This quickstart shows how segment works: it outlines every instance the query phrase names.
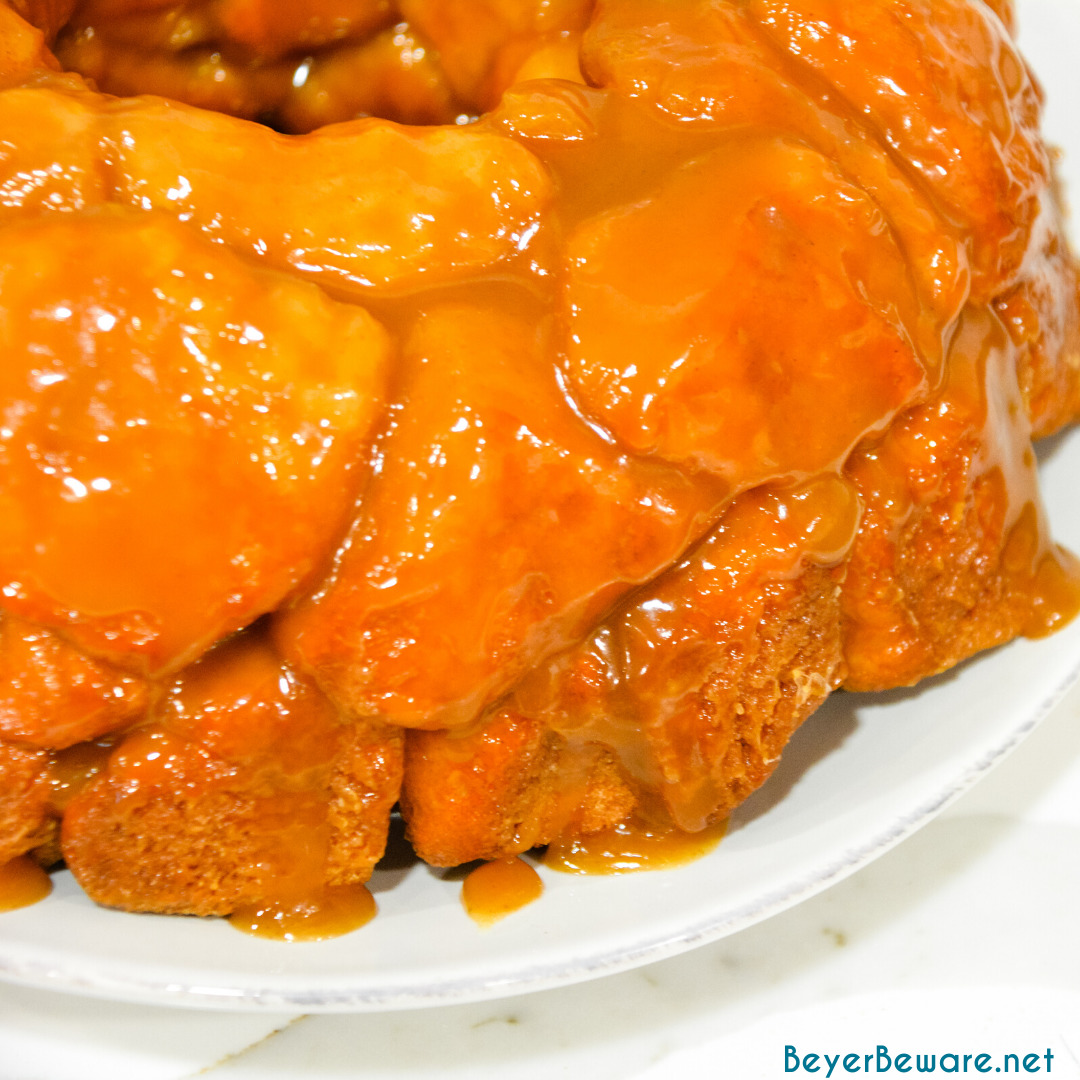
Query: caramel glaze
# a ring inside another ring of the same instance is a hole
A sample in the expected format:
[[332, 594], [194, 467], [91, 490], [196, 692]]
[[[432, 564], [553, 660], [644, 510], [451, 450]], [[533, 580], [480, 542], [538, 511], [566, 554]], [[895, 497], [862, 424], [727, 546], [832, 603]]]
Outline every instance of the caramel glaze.
[[[1079, 408], [1077, 284], [1037, 127], [1040, 95], [996, 15], [962, 0], [912, 0], [903, 27], [884, 5], [811, 0], [574, 3], [482, 6], [463, 47], [451, 4], [310, 2], [297, 22], [225, 0], [145, 13], [90, 0], [59, 35], [61, 57], [122, 93], [154, 90], [300, 130], [375, 109], [411, 121], [479, 120], [421, 129], [364, 118], [297, 137], [170, 100], [109, 98], [59, 69], [42, 36], [0, 1], [0, 349], [0, 671], [20, 670], [0, 694], [0, 728], [34, 793], [16, 812], [26, 851], [63, 814], [63, 853], [91, 896], [122, 908], [228, 915], [249, 932], [296, 939], [338, 932], [371, 917], [367, 878], [411, 760], [458, 742], [454, 798], [469, 811], [472, 736], [499, 728], [530, 746], [530, 768], [550, 802], [518, 798], [495, 855], [549, 842], [549, 863], [604, 871], [620, 860], [664, 863], [715, 842], [728, 811], [767, 777], [792, 729], [835, 687], [902, 686], [1011, 636], [1049, 632], [1080, 607], [1078, 565], [1047, 539], [1030, 440], [1067, 422]], [[71, 13], [23, 4], [50, 39]], [[369, 72], [364, 101], [330, 91], [352, 70]], [[172, 59], [156, 69], [129, 51], [135, 38]], [[519, 864], [494, 862], [478, 876], [520, 875]], [[661, 824], [628, 826], [635, 805]]]
[[726, 831], [727, 819], [694, 832], [688, 832], [669, 823], [656, 824], [637, 819], [631, 819], [604, 830], [580, 837], [562, 839], [548, 846], [544, 854], [544, 866], [565, 873], [596, 875], [614, 875], [649, 870], [673, 868], [695, 860], [714, 850]]
[[48, 873], [35, 861], [30, 856], [20, 856], [0, 865], [0, 912], [13, 910], [31, 905], [40, 901], [50, 894], [52, 886]]
[[117, 741], [115, 737], [79, 743], [65, 749], [56, 751], [51, 757], [48, 779], [50, 787], [49, 802], [51, 810], [60, 817], [74, 799], [81, 794], [94, 778], [107, 767]]
[[90, 658], [57, 635], [7, 613], [0, 613], [0, 737], [56, 751], [79, 745], [142, 718], [150, 699], [150, 688], [144, 680], [118, 672]]
[[334, 938], [358, 929], [374, 918], [377, 908], [373, 896], [363, 884], [312, 887], [309, 883], [297, 895], [260, 900], [238, 906], [227, 918], [231, 926], [254, 936], [290, 942], [316, 941]]
[[539, 898], [543, 891], [543, 883], [536, 870], [521, 858], [512, 857], [484, 863], [470, 871], [463, 882], [461, 898], [465, 910], [474, 921], [483, 926], [491, 925]]

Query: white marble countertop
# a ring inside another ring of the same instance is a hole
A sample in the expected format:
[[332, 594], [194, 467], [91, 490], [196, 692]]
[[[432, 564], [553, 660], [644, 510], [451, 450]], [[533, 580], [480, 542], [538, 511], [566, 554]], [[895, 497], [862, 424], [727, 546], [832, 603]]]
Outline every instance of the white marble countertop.
[[495, 1002], [394, 1013], [316, 1016], [214, 1013], [119, 1004], [0, 985], [0, 1079], [17, 1080], [182, 1080], [209, 1075], [218, 1080], [290, 1080], [295, 1077], [447, 1078], [647, 1077], [651, 1080], [728, 1076], [746, 1080], [785, 1076], [785, 1045], [802, 1054], [897, 1053], [960, 1055], [988, 1053], [991, 1072], [1007, 1054], [1037, 1054], [1041, 1072], [1051, 1050], [1051, 1076], [1080, 1076], [1080, 693], [1077, 687], [1002, 765], [915, 836], [832, 889], [755, 927], [683, 956], [589, 983]]
[[[750, 1080], [811, 1073], [785, 1071], [785, 1049], [827, 1055], [871, 1054], [884, 1045], [892, 1060], [902, 1053], [935, 1055], [942, 1076], [956, 1054], [957, 1072], [976, 1073], [976, 1054], [988, 1053], [984, 1067], [993, 1073], [1014, 1055], [1039, 1069], [1059, 1078], [1080, 1075], [1080, 692], [1077, 687], [1008, 759], [919, 833], [843, 882], [768, 921], [685, 955], [597, 981], [490, 1003], [392, 1013], [325, 1015], [209, 1012], [120, 1004], [0, 984], [0, 1080], [280, 1080], [361, 1077], [409, 1080], [466, 1076], [478, 1080], [571, 1077], [682, 1080], [719, 1076]], [[1080, 41], [1080, 0], [1020, 0], [1025, 48], [1048, 89], [1050, 137], [1074, 149], [1065, 176], [1074, 193], [1080, 189], [1080, 70], [1068, 41]], [[837, 1062], [832, 1075], [853, 1075]]]

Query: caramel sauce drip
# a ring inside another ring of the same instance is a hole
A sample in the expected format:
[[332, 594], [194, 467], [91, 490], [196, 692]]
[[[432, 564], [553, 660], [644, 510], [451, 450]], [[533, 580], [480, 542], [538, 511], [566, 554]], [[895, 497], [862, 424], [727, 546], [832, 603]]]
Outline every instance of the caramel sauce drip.
[[1080, 613], [1080, 559], [1059, 545], [1055, 545], [1038, 563], [1034, 576], [1033, 606], [1031, 616], [1024, 628], [1024, 635], [1030, 638], [1045, 637], [1060, 629]]
[[1039, 503], [1027, 503], [1008, 534], [1001, 558], [1006, 572], [1023, 582], [1031, 604], [1031, 610], [1023, 629], [1024, 635], [1031, 638], [1045, 637], [1067, 624], [1080, 610], [1080, 559], [1059, 545], [1049, 543], [1039, 518]]
[[712, 852], [724, 836], [727, 826], [726, 819], [696, 832], [686, 832], [671, 824], [656, 824], [633, 818], [614, 827], [586, 836], [560, 840], [548, 846], [543, 860], [545, 867], [567, 873], [595, 875], [617, 875], [646, 870], [670, 869], [696, 860]]
[[240, 906], [227, 919], [231, 926], [253, 936], [289, 942], [312, 942], [338, 937], [360, 928], [374, 918], [378, 908], [371, 892], [362, 884], [317, 887], [299, 897], [270, 897], [261, 901]]
[[543, 894], [543, 883], [537, 871], [520, 857], [485, 862], [469, 872], [462, 885], [461, 899], [467, 913], [474, 921], [483, 926], [492, 924], [538, 899]]
[[46, 871], [29, 856], [24, 855], [11, 860], [0, 866], [0, 912], [12, 910], [32, 905], [48, 896], [52, 889], [51, 879]]

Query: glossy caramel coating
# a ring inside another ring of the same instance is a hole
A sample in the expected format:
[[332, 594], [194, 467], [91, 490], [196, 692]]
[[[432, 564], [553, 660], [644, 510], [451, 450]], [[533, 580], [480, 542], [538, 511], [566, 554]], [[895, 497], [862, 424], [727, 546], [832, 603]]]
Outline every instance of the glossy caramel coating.
[[359, 715], [377, 714], [412, 728], [466, 725], [539, 659], [579, 639], [615, 599], [667, 566], [702, 529], [717, 491], [659, 463], [631, 458], [582, 425], [559, 391], [550, 324], [491, 305], [432, 305], [404, 337], [402, 356], [407, 404], [381, 444], [379, 465], [363, 502], [363, 513], [323, 587], [289, 611], [277, 628], [282, 645], [342, 706]]
[[592, 217], [569, 236], [565, 301], [570, 337], [567, 371], [575, 396], [619, 441], [637, 452], [717, 474], [734, 493], [778, 475], [819, 472], [836, 466], [859, 441], [923, 392], [939, 361], [935, 355], [922, 359], [912, 347], [920, 312], [903, 260], [880, 209], [821, 156], [791, 142], [755, 135], [726, 139], [720, 148], [679, 169], [646, 201]]
[[52, 887], [50, 876], [38, 863], [28, 856], [19, 856], [0, 865], [0, 912], [29, 906], [40, 901], [50, 894]]
[[538, 899], [543, 893], [543, 882], [535, 870], [521, 858], [514, 857], [483, 863], [467, 874], [462, 887], [462, 903], [470, 917], [481, 926], [490, 925]]
[[[1012, 43], [1009, 5], [920, 0], [852, 6], [832, 0], [603, 0], [581, 3], [310, 0], [280, 18], [261, 0], [185, 4], [92, 0], [58, 34], [60, 56], [115, 90], [180, 98], [111, 97], [57, 66], [46, 49], [58, 20], [52, 3], [24, 8], [45, 34], [0, 7], [0, 285], [0, 340], [11, 360], [0, 379], [0, 616], [25, 664], [8, 725], [12, 849], [46, 843], [62, 813], [64, 854], [92, 896], [115, 907], [207, 913], [322, 902], [371, 873], [398, 796], [416, 850], [437, 865], [496, 858], [634, 821], [711, 828], [768, 777], [790, 735], [833, 689], [906, 685], [1014, 636], [1049, 631], [1080, 606], [1077, 566], [1048, 539], [1030, 441], [1071, 421], [1080, 407], [1080, 295], [1038, 120], [1041, 94]], [[122, 694], [113, 713], [72, 704], [78, 688]]]
[[[12, 358], [0, 376], [0, 394], [20, 407], [7, 410], [0, 432], [0, 463], [6, 482], [0, 497], [0, 574], [6, 606], [66, 635], [88, 652], [149, 675], [182, 666], [220, 638], [280, 604], [334, 549], [350, 507], [358, 456], [380, 404], [389, 349], [385, 333], [365, 312], [335, 304], [309, 286], [251, 270], [231, 253], [208, 245], [170, 220], [110, 209], [71, 221], [46, 217], [8, 225], [0, 261], [0, 285], [7, 307], [0, 343]], [[311, 350], [311, 339], [335, 342], [334, 349]]]
[[[751, 0], [750, 16], [774, 43], [829, 83], [840, 98], [890, 147], [903, 146], [909, 168], [932, 193], [946, 218], [963, 226], [971, 273], [971, 302], [979, 303], [998, 293], [1017, 272], [1023, 260], [1030, 230], [1037, 216], [1048, 169], [1047, 153], [1035, 135], [1040, 95], [1021, 58], [979, 6], [963, 0], [909, 0], [900, 8], [885, 4], [846, 4], [839, 0], [816, 0], [794, 4], [787, 0]], [[975, 110], [981, 119], [978, 125], [966, 122]]]
[[6, 613], [0, 615], [0, 737], [46, 749], [61, 749], [120, 730], [141, 718], [150, 705], [150, 687], [145, 680], [113, 669], [90, 658], [52, 632]]

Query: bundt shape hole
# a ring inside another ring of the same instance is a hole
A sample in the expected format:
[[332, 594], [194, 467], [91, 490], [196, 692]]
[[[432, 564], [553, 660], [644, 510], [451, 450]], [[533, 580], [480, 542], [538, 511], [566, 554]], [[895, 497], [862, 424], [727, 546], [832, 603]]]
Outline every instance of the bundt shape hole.
[[306, 0], [288, 5], [257, 0], [24, 0], [30, 15], [51, 39], [61, 66], [91, 80], [99, 90], [122, 97], [151, 94], [251, 120], [288, 133], [306, 133], [332, 123], [372, 116], [410, 125], [468, 124], [495, 106], [507, 86], [523, 77], [578, 77], [578, 45], [592, 7], [591, 0], [515, 0], [483, 0], [465, 5], [453, 0]]

